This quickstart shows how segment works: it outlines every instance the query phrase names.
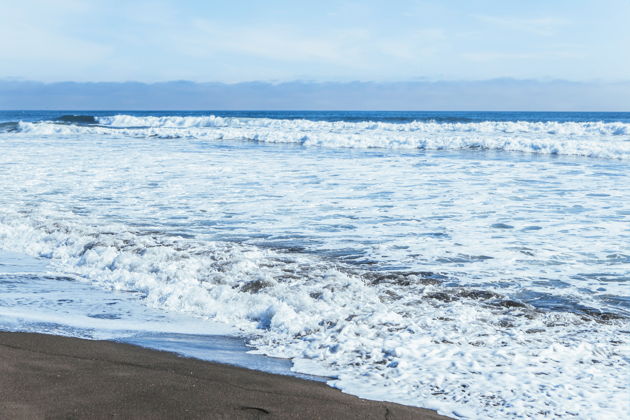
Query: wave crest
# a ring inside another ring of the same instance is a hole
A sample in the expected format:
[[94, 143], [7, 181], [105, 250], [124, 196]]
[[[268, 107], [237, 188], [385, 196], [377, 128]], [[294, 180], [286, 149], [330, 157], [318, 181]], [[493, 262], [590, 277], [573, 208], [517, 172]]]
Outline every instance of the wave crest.
[[57, 121], [72, 124], [97, 124], [98, 122], [97, 118], [91, 115], [64, 115], [54, 120]]
[[289, 143], [311, 146], [341, 148], [370, 148], [436, 150], [471, 150], [500, 151], [622, 159], [630, 159], [630, 123], [614, 122], [537, 122], [515, 121], [455, 122], [446, 123], [419, 121], [404, 123], [395, 123], [372, 121], [361, 122], [292, 120], [261, 118], [228, 118], [214, 116], [192, 117], [171, 116], [159, 117], [140, 117], [127, 115], [96, 118], [98, 125], [57, 124], [53, 122], [28, 123], [20, 121], [17, 131], [30, 134], [72, 136], [76, 135], [145, 138], [186, 138], [206, 140], [242, 140], [266, 143]]
[[157, 117], [152, 116], [140, 117], [129, 115], [114, 115], [116, 116], [100, 117], [96, 118], [98, 123], [105, 126], [126, 128], [135, 127], [165, 127], [176, 128], [199, 127], [223, 127], [228, 125], [228, 118], [217, 117], [213, 115], [196, 117], [169, 116]]

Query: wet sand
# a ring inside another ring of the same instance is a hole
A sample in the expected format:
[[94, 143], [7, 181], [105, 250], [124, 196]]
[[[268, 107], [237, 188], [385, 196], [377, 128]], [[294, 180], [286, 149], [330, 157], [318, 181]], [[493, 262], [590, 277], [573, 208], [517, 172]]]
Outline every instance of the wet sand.
[[273, 418], [284, 419], [448, 419], [432, 411], [390, 403], [365, 400], [341, 392], [322, 383], [181, 357], [177, 355], [109, 341], [95, 341], [40, 334], [0, 332], [0, 418], [23, 419], [54, 418], [146, 418], [157, 419], [176, 418], [239, 419]]

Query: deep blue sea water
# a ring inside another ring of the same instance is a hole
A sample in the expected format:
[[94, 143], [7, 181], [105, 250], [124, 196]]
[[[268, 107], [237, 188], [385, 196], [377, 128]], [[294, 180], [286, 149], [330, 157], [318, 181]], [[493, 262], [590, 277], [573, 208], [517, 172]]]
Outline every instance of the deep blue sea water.
[[49, 111], [0, 111], [0, 122], [17, 121], [32, 121], [53, 120], [64, 115], [110, 116], [122, 114], [137, 116], [201, 116], [214, 115], [222, 117], [247, 118], [302, 119], [314, 121], [346, 121], [350, 122], [367, 121], [378, 121], [396, 123], [402, 123], [414, 121], [461, 122], [502, 121], [519, 121], [542, 122], [546, 121], [565, 122], [575, 121], [582, 122], [630, 122], [630, 112], [532, 112], [528, 111], [508, 112], [482, 111], [232, 111], [220, 110], [198, 111], [85, 111], [59, 110]]

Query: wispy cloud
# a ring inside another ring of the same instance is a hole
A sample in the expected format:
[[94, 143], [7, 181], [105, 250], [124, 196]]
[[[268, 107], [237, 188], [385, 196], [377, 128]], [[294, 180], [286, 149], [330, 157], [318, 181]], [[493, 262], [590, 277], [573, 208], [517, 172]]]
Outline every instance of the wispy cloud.
[[630, 12], [630, 4], [621, 0], [602, 0], [598, 6], [567, 8], [554, 2], [542, 3], [535, 10], [524, 3], [489, 0], [480, 3], [457, 2], [458, 7], [451, 7], [437, 0], [398, 2], [396, 7], [376, 0], [354, 1], [323, 0], [308, 5], [287, 0], [253, 0], [248, 3], [162, 0], [141, 0], [130, 2], [119, 0], [60, 0], [53, 2], [42, 0], [20, 0], [3, 4], [0, 20], [1, 77], [14, 76], [40, 80], [111, 81], [140, 80], [148, 82], [182, 79], [200, 81], [238, 82], [252, 80], [377, 81], [483, 79], [499, 77], [530, 78], [550, 77], [583, 80], [598, 79], [617, 80], [626, 78], [630, 59], [624, 52], [630, 36], [624, 17]]
[[509, 16], [474, 15], [476, 19], [482, 22], [498, 26], [504, 29], [520, 31], [535, 35], [546, 37], [550, 37], [556, 35], [560, 29], [570, 24], [568, 20], [562, 18], [550, 17], [524, 18]]
[[488, 51], [482, 51], [470, 52], [462, 54], [462, 57], [468, 60], [478, 62], [506, 61], [517, 60], [523, 61], [555, 59], [558, 60], [575, 59], [579, 59], [583, 58], [583, 55], [563, 48], [557, 49], [558, 48], [545, 51], [523, 52], [510, 52]]
[[327, 36], [305, 34], [291, 24], [268, 26], [238, 26], [228, 25], [206, 19], [195, 19], [187, 32], [183, 33], [178, 39], [178, 46], [196, 55], [206, 56], [218, 53], [244, 54], [267, 59], [276, 59], [286, 61], [303, 61], [322, 60], [326, 62], [342, 62], [344, 58], [343, 54]]

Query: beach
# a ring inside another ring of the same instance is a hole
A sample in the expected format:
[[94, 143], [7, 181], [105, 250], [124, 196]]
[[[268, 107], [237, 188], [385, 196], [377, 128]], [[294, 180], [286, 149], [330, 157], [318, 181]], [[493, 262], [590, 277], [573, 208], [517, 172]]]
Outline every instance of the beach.
[[344, 393], [317, 382], [181, 357], [171, 353], [157, 351], [115, 342], [90, 340], [40, 334], [0, 332], [0, 417], [16, 419], [56, 418], [241, 418], [245, 419], [268, 418], [288, 419], [292, 418], [327, 419], [448, 419], [432, 411], [390, 403], [364, 400]]
[[24, 0], [3, 4], [0, 22], [2, 61], [0, 68], [0, 419], [78, 418], [171, 419], [529, 419], [630, 420], [630, 85], [628, 53], [630, 1], [528, 2], [352, 1], [296, 2], [220, 2], [188, 1], [130, 2]]

